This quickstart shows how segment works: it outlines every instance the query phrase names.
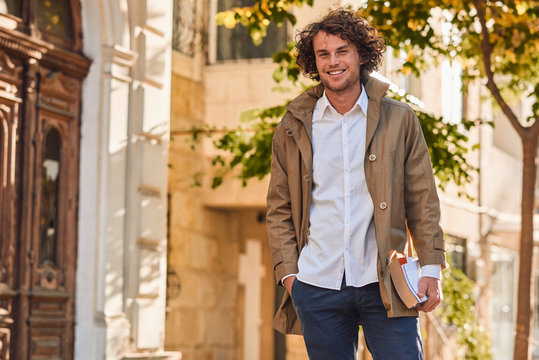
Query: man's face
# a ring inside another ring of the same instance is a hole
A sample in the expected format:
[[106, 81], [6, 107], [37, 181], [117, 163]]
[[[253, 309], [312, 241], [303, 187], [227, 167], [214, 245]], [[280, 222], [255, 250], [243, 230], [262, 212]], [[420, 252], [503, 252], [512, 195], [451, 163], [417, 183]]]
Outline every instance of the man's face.
[[313, 45], [318, 73], [321, 81], [327, 91], [340, 92], [352, 90], [355, 87], [360, 85], [359, 80], [361, 62], [356, 47], [340, 37], [321, 31], [313, 37]]

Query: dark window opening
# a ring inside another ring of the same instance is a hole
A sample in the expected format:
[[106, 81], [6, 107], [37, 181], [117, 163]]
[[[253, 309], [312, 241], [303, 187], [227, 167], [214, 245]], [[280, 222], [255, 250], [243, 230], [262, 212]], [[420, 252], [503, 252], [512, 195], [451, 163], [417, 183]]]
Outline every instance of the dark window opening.
[[56, 129], [50, 129], [45, 136], [45, 147], [43, 164], [40, 226], [40, 244], [39, 263], [43, 265], [48, 262], [57, 264], [58, 230], [58, 208], [59, 186], [60, 164], [61, 140], [60, 135]]
[[38, 28], [46, 31], [54, 35], [65, 38], [73, 39], [73, 28], [69, 0], [37, 0], [36, 7], [36, 20]]
[[447, 243], [447, 252], [450, 257], [452, 261], [452, 266], [453, 266], [461, 270], [467, 275], [467, 256], [466, 239], [464, 238], [454, 236], [450, 235], [446, 235]]
[[[286, 47], [287, 37], [286, 23], [279, 27], [272, 22], [267, 31], [267, 35], [263, 40], [262, 44], [258, 46], [254, 45], [249, 34], [242, 25], [237, 24], [235, 28], [231, 29], [221, 26], [217, 26], [217, 61], [227, 60], [271, 58], [273, 53]], [[234, 7], [244, 7], [253, 5], [252, 0], [219, 0], [218, 5], [218, 11], [230, 10]]]

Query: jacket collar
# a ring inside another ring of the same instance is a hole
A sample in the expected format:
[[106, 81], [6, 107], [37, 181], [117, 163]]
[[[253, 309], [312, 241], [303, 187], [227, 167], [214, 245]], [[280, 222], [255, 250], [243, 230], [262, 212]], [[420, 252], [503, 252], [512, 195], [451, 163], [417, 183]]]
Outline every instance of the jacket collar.
[[[314, 108], [317, 101], [323, 94], [324, 90], [323, 85], [320, 84], [306, 91], [293, 100], [286, 108], [294, 117], [302, 123], [309, 138], [312, 142], [312, 117]], [[390, 85], [373, 77], [369, 76], [368, 82], [364, 85], [369, 101], [367, 113], [366, 145], [368, 146], [373, 136], [379, 120], [381, 102]], [[287, 129], [294, 130], [299, 124], [291, 119], [283, 124]]]

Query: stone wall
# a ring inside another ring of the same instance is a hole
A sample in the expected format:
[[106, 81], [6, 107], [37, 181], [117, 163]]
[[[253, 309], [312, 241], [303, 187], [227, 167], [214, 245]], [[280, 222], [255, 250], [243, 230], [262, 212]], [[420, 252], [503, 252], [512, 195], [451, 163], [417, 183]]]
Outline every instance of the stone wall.
[[273, 277], [266, 237], [263, 209], [252, 208], [248, 209], [208, 206], [207, 198], [211, 196], [211, 189], [194, 186], [194, 174], [205, 171], [206, 158], [200, 147], [192, 151], [190, 137], [185, 131], [194, 125], [201, 126], [204, 120], [204, 87], [201, 83], [173, 73], [172, 84], [172, 107], [169, 185], [169, 207], [168, 288], [165, 345], [166, 349], [182, 351], [183, 360], [241, 360], [245, 349], [243, 340], [245, 301], [245, 287], [240, 282], [240, 257], [245, 254], [247, 239], [259, 243], [261, 251], [261, 284], [260, 304], [262, 311], [260, 326], [259, 336], [261, 360], [273, 360], [273, 332], [271, 328], [271, 319], [273, 315]]
[[[183, 131], [193, 126], [201, 126], [203, 122], [204, 108], [204, 88], [201, 82], [185, 78], [173, 73], [172, 78], [171, 141], [170, 145], [169, 200], [168, 288], [167, 301], [165, 347], [171, 350], [181, 350], [184, 360], [234, 359], [237, 351], [237, 339], [234, 327], [237, 298], [237, 268], [231, 265], [238, 254], [237, 240], [228, 238], [229, 228], [229, 216], [225, 211], [205, 209], [201, 199], [203, 189], [194, 186], [194, 174], [204, 169], [204, 157], [199, 149], [192, 151], [189, 136]], [[222, 261], [226, 257], [233, 261]]]

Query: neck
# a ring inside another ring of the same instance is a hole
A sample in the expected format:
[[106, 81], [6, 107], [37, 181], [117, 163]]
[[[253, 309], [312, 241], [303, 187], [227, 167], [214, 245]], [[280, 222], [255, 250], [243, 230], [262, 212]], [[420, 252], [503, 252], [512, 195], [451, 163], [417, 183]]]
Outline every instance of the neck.
[[361, 94], [362, 88], [360, 83], [358, 81], [357, 85], [342, 91], [336, 91], [326, 88], [325, 89], [326, 95], [330, 103], [337, 112], [342, 115], [346, 114], [347, 112], [351, 110]]

